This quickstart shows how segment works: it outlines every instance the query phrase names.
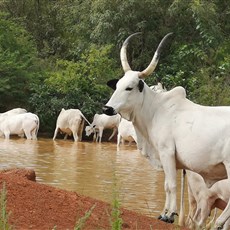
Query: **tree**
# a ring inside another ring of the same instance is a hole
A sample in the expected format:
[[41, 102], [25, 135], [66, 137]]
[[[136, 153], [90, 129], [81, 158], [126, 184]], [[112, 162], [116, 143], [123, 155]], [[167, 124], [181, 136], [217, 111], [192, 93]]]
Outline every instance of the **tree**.
[[92, 45], [89, 50], [85, 51], [78, 62], [63, 60], [57, 60], [54, 66], [52, 67], [48, 77], [39, 85], [34, 85], [34, 91], [35, 91], [30, 99], [30, 103], [33, 109], [37, 114], [41, 114], [40, 118], [42, 122], [41, 122], [46, 128], [53, 131], [56, 120], [56, 118], [62, 108], [68, 109], [73, 108], [80, 109], [87, 118], [92, 120], [94, 113], [102, 113], [102, 107], [109, 97], [109, 89], [105, 84], [107, 80], [116, 75], [118, 71], [114, 62], [113, 59], [109, 58], [111, 50], [111, 46], [98, 47], [94, 45]]
[[36, 59], [36, 50], [33, 43], [32, 39], [26, 31], [20, 26], [12, 21], [7, 19], [7, 15], [0, 13], [0, 82], [1, 86], [0, 93], [0, 98], [2, 99], [0, 102], [0, 108], [2, 111], [18, 106], [27, 106], [30, 91], [29, 84], [37, 74]]
[[[7, 108], [10, 104], [17, 105], [19, 100], [29, 106], [31, 105], [34, 111], [38, 111], [48, 125], [52, 123], [55, 117], [62, 107], [68, 108], [77, 107], [90, 116], [99, 109], [106, 100], [108, 91], [105, 84], [108, 79], [119, 77], [123, 75], [120, 63], [119, 53], [122, 43], [127, 36], [135, 32], [142, 32], [133, 39], [128, 47], [128, 57], [131, 68], [135, 70], [144, 70], [149, 63], [160, 40], [169, 32], [175, 33], [170, 45], [165, 48], [153, 76], [146, 79], [147, 84], [153, 85], [160, 81], [169, 89], [179, 85], [184, 87], [189, 98], [197, 102], [207, 104], [228, 104], [228, 99], [230, 67], [230, 45], [229, 36], [230, 32], [229, 5], [228, 0], [219, 1], [215, 0], [190, 0], [186, 1], [176, 0], [142, 0], [122, 0], [58, 0], [54, 1], [46, 0], [0, 0], [0, 12], [8, 13], [1, 17], [1, 23], [8, 23], [12, 29], [1, 30], [0, 38], [2, 50], [1, 55], [0, 72], [2, 87], [0, 94], [11, 101], [3, 101], [1, 106]], [[31, 96], [27, 102], [29, 91]], [[15, 49], [12, 44], [18, 44]], [[7, 24], [5, 28], [11, 28]], [[40, 59], [36, 58], [37, 53]]]

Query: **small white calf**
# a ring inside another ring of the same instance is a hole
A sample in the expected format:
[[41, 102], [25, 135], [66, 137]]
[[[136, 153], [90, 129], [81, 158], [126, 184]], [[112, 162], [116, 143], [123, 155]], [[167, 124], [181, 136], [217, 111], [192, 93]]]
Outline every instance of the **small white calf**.
[[[86, 131], [86, 135], [88, 136], [93, 133], [96, 134], [96, 140], [97, 142], [99, 137], [99, 142], [101, 143], [103, 132], [104, 129], [113, 129], [113, 132], [109, 138], [110, 141], [117, 131], [120, 121], [120, 115], [109, 116], [104, 114], [95, 114], [93, 120], [92, 124], [89, 125], [91, 126], [86, 126], [85, 131]], [[98, 132], [98, 136], [97, 134]]]
[[[221, 180], [213, 184], [211, 188], [208, 188], [203, 179], [200, 175], [192, 171], [186, 170], [188, 186], [189, 209], [189, 213], [186, 222], [186, 226], [192, 229], [195, 227], [194, 224], [200, 229], [203, 227], [205, 227], [206, 221], [210, 214], [212, 209], [217, 208], [223, 210], [226, 206], [229, 200], [230, 194], [228, 183], [229, 183], [228, 179]], [[229, 219], [224, 225], [223, 229], [229, 229]]]
[[133, 125], [131, 121], [127, 121], [126, 119], [122, 118], [119, 124], [118, 129], [117, 142], [117, 146], [118, 148], [121, 142], [124, 144], [125, 141], [128, 141], [130, 146], [132, 141], [133, 142], [135, 141], [137, 144], [137, 138], [135, 130]]
[[36, 114], [30, 113], [20, 113], [22, 114], [17, 114], [13, 115], [0, 117], [0, 134], [1, 136], [5, 136], [5, 139], [9, 139], [11, 134], [12, 135], [14, 134], [19, 135], [25, 135], [27, 139], [31, 139], [36, 140], [39, 127], [39, 118]]
[[85, 117], [80, 110], [76, 109], [71, 109], [65, 110], [63, 107], [57, 119], [55, 132], [54, 133], [53, 139], [54, 141], [56, 137], [58, 132], [59, 131], [66, 134], [64, 138], [65, 139], [66, 139], [68, 135], [73, 135], [74, 141], [81, 141], [82, 139], [82, 134], [85, 122], [86, 121], [89, 123], [87, 119]]

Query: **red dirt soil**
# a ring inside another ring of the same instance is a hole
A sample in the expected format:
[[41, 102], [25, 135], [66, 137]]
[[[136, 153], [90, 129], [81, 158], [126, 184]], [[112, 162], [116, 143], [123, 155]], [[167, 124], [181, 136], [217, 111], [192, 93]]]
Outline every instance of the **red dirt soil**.
[[[7, 212], [10, 213], [9, 222], [13, 229], [20, 230], [34, 229], [35, 230], [49, 230], [54, 229], [59, 230], [70, 229], [74, 229], [76, 221], [85, 216], [85, 213], [92, 208], [94, 204], [96, 205], [87, 221], [82, 229], [87, 230], [92, 230], [96, 229], [111, 230], [111, 206], [104, 202], [88, 197], [83, 196], [76, 193], [59, 189], [43, 184], [36, 182], [36, 176], [34, 171], [29, 169], [12, 169], [8, 170], [0, 171], [0, 188], [2, 192], [3, 182], [5, 183], [7, 194]], [[137, 230], [144, 229], [162, 230], [175, 229], [185, 229], [172, 224], [167, 224], [154, 218], [148, 217], [126, 209], [121, 208], [121, 217], [123, 222], [122, 229], [133, 229]]]

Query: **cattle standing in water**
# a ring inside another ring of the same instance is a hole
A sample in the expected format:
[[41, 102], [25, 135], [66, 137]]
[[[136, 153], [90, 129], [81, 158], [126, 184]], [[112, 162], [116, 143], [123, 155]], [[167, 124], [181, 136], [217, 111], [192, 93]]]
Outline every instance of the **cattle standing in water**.
[[89, 123], [88, 121], [79, 109], [71, 109], [65, 110], [63, 107], [57, 119], [55, 132], [54, 133], [53, 139], [54, 141], [56, 137], [58, 132], [59, 131], [66, 134], [65, 135], [64, 139], [66, 139], [68, 135], [73, 135], [74, 141], [81, 141], [82, 139], [82, 134], [85, 122], [86, 121]]
[[[176, 179], [176, 169], [188, 169], [199, 173], [204, 179], [209, 186], [221, 179], [230, 178], [230, 107], [218, 107], [204, 106], [194, 103], [186, 98], [186, 93], [184, 87], [176, 87], [170, 91], [159, 93], [155, 92], [149, 88], [143, 79], [153, 72], [159, 59], [160, 52], [166, 40], [171, 34], [167, 34], [163, 39], [159, 45], [149, 66], [142, 72], [136, 71], [132, 71], [128, 63], [127, 58], [126, 51], [129, 40], [133, 35], [129, 36], [123, 44], [120, 55], [122, 64], [125, 74], [122, 78], [109, 81], [108, 85], [116, 90], [103, 109], [105, 114], [110, 115], [114, 115], [118, 113], [125, 119], [132, 121], [136, 131], [137, 137], [138, 147], [141, 151], [150, 161], [154, 165], [164, 170], [165, 176], [165, 189], [166, 195], [165, 206], [159, 218], [164, 221], [172, 223], [177, 212], [176, 195], [177, 186]], [[230, 201], [228, 205], [216, 221], [215, 226], [220, 229], [230, 216]]]
[[1, 136], [5, 135], [5, 139], [9, 139], [11, 135], [15, 134], [20, 135], [20, 136], [25, 134], [26, 138], [36, 140], [39, 127], [39, 119], [37, 115], [32, 113], [20, 113], [22, 114], [17, 114], [13, 115], [0, 117], [0, 132]]
[[86, 134], [88, 136], [93, 133], [96, 137], [96, 140], [97, 142], [99, 137], [99, 143], [101, 143], [103, 132], [104, 129], [113, 129], [113, 132], [109, 138], [110, 141], [115, 134], [116, 134], [118, 126], [120, 122], [120, 115], [109, 116], [104, 114], [95, 114], [93, 120], [92, 124], [91, 124], [85, 128]]

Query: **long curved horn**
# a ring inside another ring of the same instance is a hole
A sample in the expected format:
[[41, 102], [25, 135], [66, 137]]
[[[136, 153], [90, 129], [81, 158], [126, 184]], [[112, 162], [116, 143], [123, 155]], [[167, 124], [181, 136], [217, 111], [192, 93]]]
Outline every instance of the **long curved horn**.
[[139, 73], [139, 77], [141, 78], [145, 78], [146, 77], [152, 73], [156, 67], [160, 57], [161, 51], [162, 53], [163, 48], [166, 43], [167, 38], [171, 36], [174, 33], [168, 33], [168, 34], [164, 36], [164, 37], [161, 41], [157, 48], [157, 50], [156, 50], [152, 60], [149, 65], [146, 69]]
[[120, 56], [121, 62], [124, 72], [128, 72], [126, 71], [131, 70], [130, 66], [127, 59], [127, 46], [129, 42], [130, 38], [138, 34], [141, 34], [141, 32], [136, 32], [138, 33], [135, 33], [131, 35], [124, 41], [120, 51]]

